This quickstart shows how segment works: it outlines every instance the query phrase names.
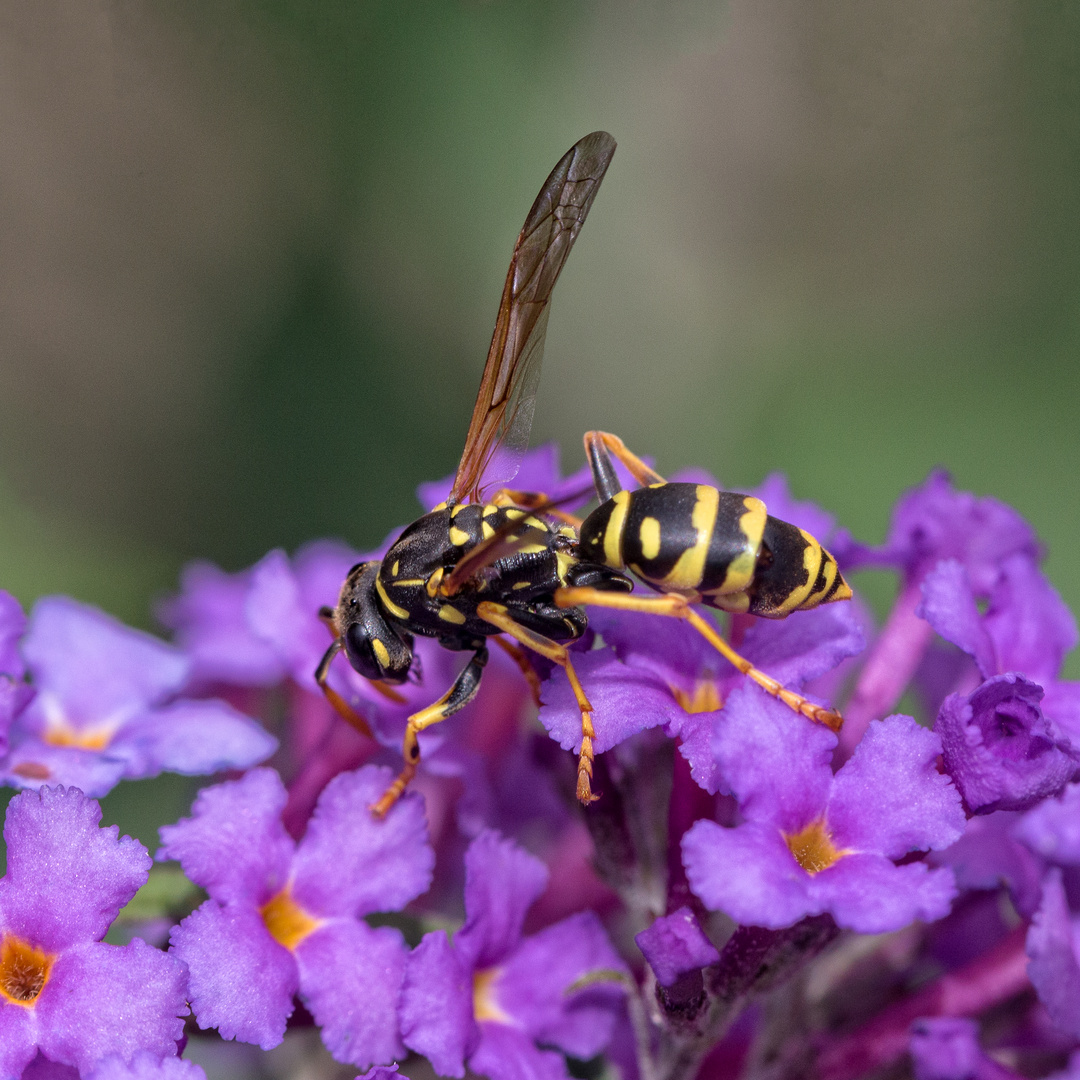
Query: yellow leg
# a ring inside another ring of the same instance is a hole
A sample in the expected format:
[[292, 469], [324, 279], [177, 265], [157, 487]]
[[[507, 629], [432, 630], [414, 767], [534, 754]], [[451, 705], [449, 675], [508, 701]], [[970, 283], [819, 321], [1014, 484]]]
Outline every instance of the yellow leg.
[[585, 448], [588, 459], [592, 462], [599, 456], [605, 456], [608, 451], [621, 462], [641, 486], [648, 486], [665, 482], [663, 477], [630, 451], [620, 438], [612, 434], [599, 431], [589, 431], [584, 437]]
[[517, 665], [529, 686], [535, 703], [539, 707], [541, 703], [541, 685], [539, 677], [529, 660], [524, 650], [499, 636], [493, 636], [491, 640], [508, 654]]
[[401, 796], [417, 770], [421, 755], [417, 736], [419, 732], [444, 720], [470, 702], [478, 691], [483, 669], [488, 659], [488, 650], [482, 646], [477, 652], [446, 693], [436, 702], [408, 718], [403, 745], [403, 767], [398, 776], [371, 809], [373, 815], [381, 819]]
[[733, 649], [710, 623], [701, 616], [685, 598], [672, 594], [653, 597], [641, 597], [578, 587], [557, 589], [555, 593], [555, 604], [561, 608], [591, 605], [668, 616], [685, 620], [741, 672], [793, 710], [837, 732], [843, 724], [843, 718], [838, 712], [818, 706], [799, 694], [786, 688], [779, 682], [758, 669]]
[[584, 805], [593, 802], [597, 797], [591, 790], [594, 756], [593, 743], [596, 735], [591, 721], [592, 707], [577, 676], [566, 648], [562, 645], [530, 630], [515, 621], [506, 606], [486, 601], [477, 605], [477, 614], [528, 648], [560, 665], [566, 673], [581, 714], [582, 740], [579, 756], [577, 786], [577, 797]]
[[327, 682], [330, 666], [334, 658], [343, 647], [340, 639], [335, 639], [321, 660], [315, 672], [315, 680], [326, 698], [338, 714], [362, 735], [372, 739], [373, 734], [367, 722], [357, 713], [348, 704]]

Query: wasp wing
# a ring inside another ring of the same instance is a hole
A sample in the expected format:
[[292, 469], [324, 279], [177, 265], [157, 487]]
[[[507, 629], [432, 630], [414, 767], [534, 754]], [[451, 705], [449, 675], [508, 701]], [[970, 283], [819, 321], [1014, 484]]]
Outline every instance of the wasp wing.
[[528, 443], [543, 352], [549, 302], [552, 291], [591, 205], [617, 145], [607, 132], [594, 132], [580, 140], [560, 159], [539, 193], [517, 240], [504, 287], [494, 333], [463, 452], [449, 497], [451, 503], [482, 501], [485, 490], [513, 479]]

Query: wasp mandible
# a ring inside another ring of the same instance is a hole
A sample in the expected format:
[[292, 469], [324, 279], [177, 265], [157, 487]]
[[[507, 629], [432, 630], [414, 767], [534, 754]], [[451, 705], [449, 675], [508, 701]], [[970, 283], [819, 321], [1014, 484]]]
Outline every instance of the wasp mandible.
[[[444, 695], [407, 719], [401, 773], [371, 810], [384, 816], [415, 774], [420, 760], [419, 732], [459, 711], [475, 697], [488, 656], [489, 637], [513, 654], [536, 687], [523, 646], [564, 669], [582, 716], [576, 795], [584, 804], [595, 800], [590, 784], [594, 761], [592, 709], [566, 648], [587, 630], [586, 603], [685, 618], [743, 672], [794, 709], [835, 728], [841, 718], [785, 688], [738, 655], [692, 605], [698, 603], [773, 617], [851, 595], [831, 556], [809, 535], [768, 515], [759, 500], [698, 485], [668, 484], [613, 436], [591, 431], [585, 441], [600, 506], [582, 522], [558, 511], [544, 495], [504, 488], [515, 477], [529, 440], [551, 294], [617, 146], [607, 132], [594, 132], [577, 142], [555, 166], [533, 204], [515, 246], [482, 379], [461, 458], [447, 500], [406, 528], [380, 561], [359, 563], [346, 575], [337, 606], [322, 613], [335, 638], [316, 670], [316, 680], [337, 710], [367, 735], [371, 731], [327, 683], [331, 661], [343, 650], [354, 669], [391, 695], [412, 668], [414, 635], [430, 636], [449, 649], [474, 654]], [[612, 454], [627, 467], [642, 489], [623, 492], [611, 462]], [[634, 586], [627, 570], [664, 595], [651, 597], [628, 596]]]

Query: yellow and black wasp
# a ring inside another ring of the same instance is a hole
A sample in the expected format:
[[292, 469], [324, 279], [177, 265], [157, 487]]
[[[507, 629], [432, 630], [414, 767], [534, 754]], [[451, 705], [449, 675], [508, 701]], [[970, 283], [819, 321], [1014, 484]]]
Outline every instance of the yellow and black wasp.
[[[407, 719], [402, 773], [371, 809], [385, 815], [415, 774], [420, 758], [417, 733], [459, 711], [477, 694], [491, 638], [513, 654], [536, 689], [536, 678], [521, 645], [564, 668], [581, 712], [582, 738], [576, 794], [584, 804], [592, 801], [593, 738], [592, 709], [566, 647], [587, 630], [586, 603], [679, 617], [688, 621], [742, 671], [794, 709], [836, 728], [840, 717], [785, 688], [738, 655], [692, 605], [700, 604], [775, 618], [852, 595], [832, 557], [807, 533], [769, 516], [760, 500], [699, 485], [668, 483], [608, 433], [589, 432], [586, 447], [600, 504], [583, 522], [558, 511], [543, 494], [508, 490], [528, 444], [551, 293], [616, 149], [611, 135], [596, 131], [577, 142], [556, 165], [535, 200], [516, 243], [462, 457], [446, 502], [408, 526], [380, 561], [359, 563], [347, 575], [336, 608], [322, 612], [335, 637], [317, 669], [316, 680], [341, 714], [366, 732], [368, 727], [327, 684], [330, 663], [343, 650], [354, 669], [392, 694], [412, 669], [414, 635], [434, 637], [446, 648], [474, 654], [442, 698]], [[643, 487], [622, 491], [611, 461], [613, 454]], [[660, 596], [636, 597], [627, 570], [660, 592]]]

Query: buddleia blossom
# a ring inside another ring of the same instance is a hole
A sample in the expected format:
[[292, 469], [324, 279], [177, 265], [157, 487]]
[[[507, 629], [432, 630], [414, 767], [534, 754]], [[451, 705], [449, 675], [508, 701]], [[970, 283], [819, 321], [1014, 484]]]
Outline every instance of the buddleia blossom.
[[400, 1006], [403, 1037], [406, 1045], [427, 1057], [440, 1076], [464, 1077], [466, 1068], [497, 1080], [513, 1080], [525, 1076], [564, 1080], [568, 1077], [562, 1057], [547, 1046], [586, 1060], [603, 1050], [614, 1032], [622, 991], [607, 981], [589, 984], [588, 977], [623, 972], [624, 966], [592, 913], [573, 915], [527, 938], [521, 933], [526, 914], [546, 884], [547, 870], [537, 859], [489, 830], [474, 839], [465, 857], [465, 923], [451, 941], [444, 930], [427, 934], [408, 959]]
[[0, 882], [0, 1077], [18, 1077], [40, 1051], [54, 1064], [71, 1066], [87, 1073], [110, 1054], [126, 1059], [143, 1050], [154, 1062], [176, 1053], [186, 1011], [186, 970], [180, 962], [136, 938], [121, 948], [101, 941], [119, 911], [145, 881], [152, 861], [144, 847], [129, 837], [119, 837], [117, 827], [100, 828], [101, 808], [77, 790], [46, 787], [17, 795], [9, 804], [3, 833], [7, 846], [7, 873]]
[[297, 993], [321, 1028], [325, 1045], [339, 1060], [364, 1065], [389, 1063], [403, 1054], [394, 1005], [405, 967], [406, 951], [399, 930], [369, 926], [364, 915], [397, 910], [428, 889], [433, 864], [420, 797], [411, 793], [400, 800], [382, 822], [371, 816], [370, 807], [392, 780], [391, 771], [371, 766], [338, 776], [323, 790], [302, 841], [294, 843], [280, 821], [288, 794], [275, 772], [257, 769], [240, 780], [202, 790], [190, 818], [162, 829], [160, 858], [177, 859], [190, 879], [207, 890], [210, 898], [172, 931], [172, 953], [191, 968], [191, 1005], [201, 1027], [218, 1029], [223, 1037], [257, 1043], [265, 1049], [280, 1044]]
[[33, 695], [11, 724], [9, 753], [0, 765], [9, 786], [36, 787], [46, 782], [76, 784], [87, 794], [103, 796], [122, 779], [142, 779], [167, 770], [196, 776], [231, 767], [247, 767], [267, 758], [277, 742], [258, 724], [221, 701], [180, 697], [190, 666], [185, 655], [153, 637], [127, 627], [98, 610], [58, 596], [38, 601], [20, 644]]

